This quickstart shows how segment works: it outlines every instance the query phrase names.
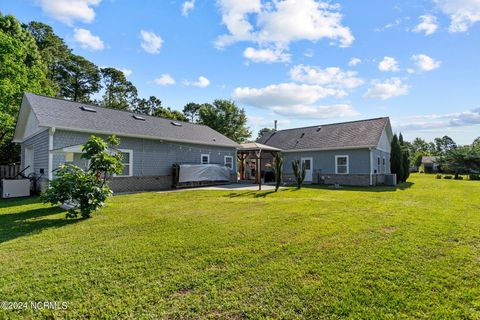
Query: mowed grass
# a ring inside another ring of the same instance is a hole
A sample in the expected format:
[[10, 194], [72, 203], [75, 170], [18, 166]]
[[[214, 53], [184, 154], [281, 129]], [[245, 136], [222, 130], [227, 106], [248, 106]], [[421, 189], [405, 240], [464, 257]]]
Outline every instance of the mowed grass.
[[185, 318], [246, 318], [377, 319], [420, 318], [443, 319], [480, 319], [480, 183], [475, 181], [436, 180], [433, 175], [413, 175], [408, 183], [398, 187], [354, 188], [339, 190], [312, 187], [299, 190], [288, 188], [279, 192], [225, 191], [200, 190], [168, 193], [146, 193], [116, 196], [89, 220], [66, 220], [61, 210], [40, 204], [37, 199], [0, 200], [0, 301], [68, 301], [68, 310], [36, 310], [29, 308], [23, 311], [0, 310], [0, 318], [97, 318], [114, 319]]

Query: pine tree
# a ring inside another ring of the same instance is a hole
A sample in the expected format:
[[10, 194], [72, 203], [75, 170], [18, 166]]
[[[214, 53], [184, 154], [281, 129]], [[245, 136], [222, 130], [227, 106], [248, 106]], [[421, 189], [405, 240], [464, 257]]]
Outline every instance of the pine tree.
[[407, 145], [404, 141], [402, 134], [400, 132], [399, 138], [399, 142], [402, 154], [402, 167], [403, 169], [401, 182], [406, 182], [410, 174], [410, 157], [409, 150]]
[[391, 159], [390, 157], [391, 172], [396, 174], [397, 176], [397, 182], [403, 182], [403, 166], [402, 161], [403, 163], [402, 151], [396, 133], [393, 137], [391, 144]]

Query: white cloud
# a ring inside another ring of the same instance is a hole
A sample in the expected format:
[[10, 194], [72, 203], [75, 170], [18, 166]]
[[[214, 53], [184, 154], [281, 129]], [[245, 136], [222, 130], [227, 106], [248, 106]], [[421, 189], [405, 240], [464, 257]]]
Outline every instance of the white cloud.
[[166, 86], [168, 85], [172, 85], [176, 83], [175, 79], [170, 75], [168, 74], [163, 74], [158, 78], [154, 79], [154, 83], [158, 85]]
[[419, 33], [423, 33], [427, 36], [432, 34], [436, 32], [439, 26], [438, 27], [437, 19], [435, 16], [429, 14], [425, 15], [419, 16], [420, 22], [413, 30], [415, 32]]
[[358, 58], [354, 57], [353, 57], [349, 60], [348, 65], [348, 66], [353, 67], [358, 65], [362, 63], [362, 60]]
[[163, 43], [163, 42], [162, 38], [154, 33], [149, 31], [141, 30], [140, 34], [142, 39], [141, 47], [148, 53], [153, 54], [158, 54], [160, 50]]
[[127, 78], [129, 76], [134, 72], [130, 69], [126, 68], [123, 68], [119, 70], [122, 71]]
[[397, 72], [400, 70], [399, 65], [396, 59], [392, 57], [385, 56], [382, 61], [378, 64], [378, 68], [380, 71], [387, 72]]
[[315, 53], [313, 49], [308, 49], [304, 52], [304, 56], [308, 57], [309, 58], [313, 57]]
[[182, 15], [184, 16], [188, 16], [189, 12], [194, 9], [195, 5], [195, 0], [189, 0], [191, 1], [187, 1], [183, 2], [182, 7]]
[[92, 35], [92, 33], [88, 30], [80, 28], [76, 28], [75, 30], [74, 28], [74, 34], [73, 38], [75, 42], [79, 43], [82, 48], [94, 51], [103, 50], [105, 47], [104, 43], [100, 38], [100, 37]]
[[197, 80], [193, 82], [186, 80], [183, 81], [183, 84], [187, 86], [195, 86], [200, 88], [204, 88], [209, 86], [210, 84], [210, 80], [207, 78], [203, 76], [199, 76]]
[[237, 42], [245, 41], [257, 43], [262, 47], [273, 47], [279, 51], [287, 50], [291, 42], [302, 40], [307, 40], [315, 42], [324, 39], [336, 40], [341, 47], [348, 47], [355, 40], [349, 28], [342, 25], [342, 15], [339, 11], [339, 5], [333, 5], [326, 2], [313, 0], [290, 0], [276, 1], [246, 0], [241, 1], [229, 0], [218, 0], [222, 16], [222, 21], [229, 33], [216, 38], [215, 47], [221, 48]]
[[436, 4], [439, 9], [445, 14], [449, 16], [450, 20], [450, 24], [449, 29], [450, 32], [465, 32], [477, 22], [480, 21], [480, 1], [476, 0], [433, 0]]
[[420, 115], [408, 117], [395, 124], [395, 128], [398, 130], [413, 130], [411, 131], [419, 130], [442, 129], [453, 127], [461, 127], [475, 125], [480, 125], [480, 108], [470, 110], [456, 113], [438, 114]]
[[374, 82], [373, 85], [364, 95], [365, 98], [386, 100], [395, 97], [408, 94], [409, 86], [403, 84], [400, 78], [393, 77], [382, 82]]
[[72, 25], [77, 20], [85, 23], [89, 23], [93, 21], [95, 17], [95, 12], [93, 7], [100, 5], [101, 0], [36, 0], [35, 2], [39, 5], [44, 13], [68, 25]]
[[298, 105], [286, 107], [284, 106], [277, 106], [271, 108], [276, 113], [280, 115], [299, 118], [314, 119], [325, 119], [345, 117], [350, 117], [360, 115], [351, 105], [347, 104], [337, 104], [333, 105], [322, 105], [318, 106], [310, 105]]
[[431, 71], [440, 67], [441, 61], [439, 61], [435, 60], [427, 55], [423, 54], [419, 54], [417, 55], [413, 55], [412, 58], [417, 68], [422, 71]]
[[344, 71], [337, 67], [329, 67], [324, 69], [314, 66], [297, 65], [290, 69], [290, 75], [292, 80], [305, 83], [317, 85], [323, 85], [340, 90], [341, 89], [352, 89], [361, 85], [365, 82], [357, 76], [357, 72], [351, 71]]
[[269, 63], [282, 62], [289, 62], [291, 55], [283, 52], [281, 50], [263, 49], [256, 49], [249, 47], [244, 51], [243, 55], [245, 58], [250, 60], [256, 63], [261, 62]]

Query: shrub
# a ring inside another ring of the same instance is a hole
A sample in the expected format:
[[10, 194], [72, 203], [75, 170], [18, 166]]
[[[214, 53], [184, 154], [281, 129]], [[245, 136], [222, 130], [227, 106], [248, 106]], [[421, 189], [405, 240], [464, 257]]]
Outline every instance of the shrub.
[[456, 180], [463, 180], [463, 176], [458, 175], [453, 178]]
[[436, 177], [436, 179], [442, 179], [442, 175], [441, 174], [437, 174]]
[[469, 176], [469, 180], [478, 180], [476, 181], [480, 180], [480, 174], [470, 174]]
[[442, 178], [445, 179], [451, 179], [454, 177], [450, 175], [446, 175]]
[[67, 212], [67, 218], [76, 218], [79, 212], [83, 218], [88, 218], [94, 210], [95, 211], [104, 205], [107, 198], [113, 194], [110, 188], [106, 184], [106, 180], [109, 175], [121, 173], [123, 167], [120, 154], [112, 149], [120, 143], [115, 136], [108, 137], [108, 143], [102, 139], [94, 136], [91, 136], [88, 142], [82, 146], [82, 158], [86, 159], [90, 162], [87, 172], [77, 166], [69, 164], [60, 166], [56, 173], [56, 178], [50, 182], [49, 187], [42, 197], [43, 202], [55, 205], [66, 203], [74, 206]]
[[278, 152], [274, 155], [273, 165], [273, 169], [275, 174], [275, 192], [277, 192], [281, 184], [282, 180], [283, 163], [283, 159], [282, 155]]
[[300, 166], [300, 160], [293, 160], [292, 163], [292, 167], [293, 171], [296, 181], [297, 187], [300, 189], [302, 185], [306, 175], [306, 169], [305, 162], [302, 162]]

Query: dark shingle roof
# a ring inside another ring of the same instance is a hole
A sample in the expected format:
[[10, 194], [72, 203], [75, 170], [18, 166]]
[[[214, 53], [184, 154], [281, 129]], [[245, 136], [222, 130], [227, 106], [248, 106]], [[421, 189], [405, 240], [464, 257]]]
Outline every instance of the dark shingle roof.
[[[127, 136], [152, 138], [192, 143], [206, 144], [214, 146], [230, 146], [236, 148], [240, 147], [240, 145], [228, 138], [207, 126], [151, 116], [139, 115], [145, 119], [145, 121], [137, 120], [133, 117], [136, 114], [130, 112], [111, 109], [60, 99], [29, 93], [24, 94], [38, 120], [40, 126], [105, 133], [113, 133], [120, 136]], [[82, 107], [93, 109], [97, 112], [90, 112], [82, 110]]]
[[384, 129], [389, 123], [389, 117], [379, 118], [364, 120], [341, 123], [282, 130], [266, 134], [256, 141], [257, 142], [284, 150], [292, 150], [329, 149], [344, 148], [373, 147], [378, 145], [382, 133]]
[[421, 163], [426, 164], [432, 164], [437, 162], [437, 157], [435, 156], [422, 156]]

